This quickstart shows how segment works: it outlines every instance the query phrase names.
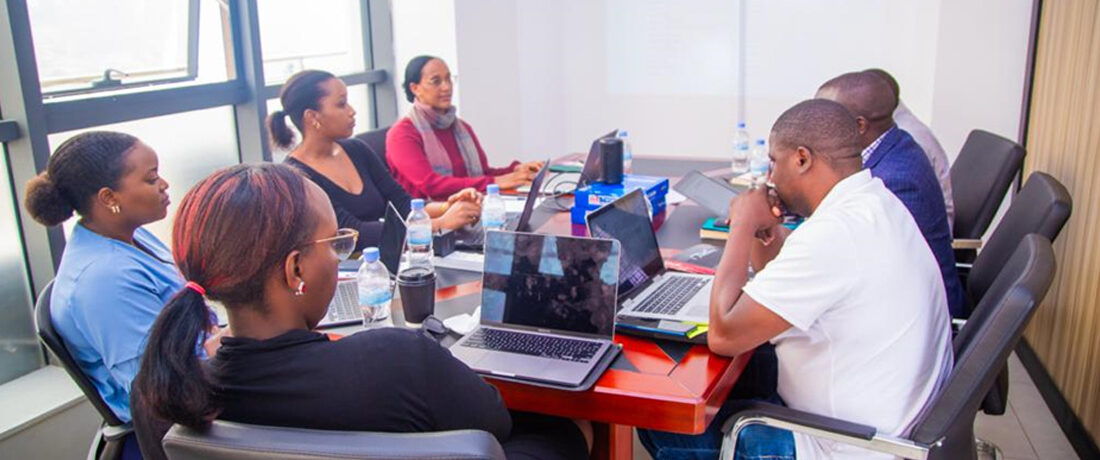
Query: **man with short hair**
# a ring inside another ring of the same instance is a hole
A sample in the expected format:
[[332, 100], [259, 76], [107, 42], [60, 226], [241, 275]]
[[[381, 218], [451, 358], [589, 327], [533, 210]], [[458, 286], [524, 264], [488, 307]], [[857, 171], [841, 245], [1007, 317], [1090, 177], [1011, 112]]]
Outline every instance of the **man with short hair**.
[[[924, 405], [943, 386], [953, 365], [949, 317], [937, 262], [908, 211], [894, 194], [862, 167], [857, 120], [841, 104], [817, 98], [799, 103], [782, 114], [773, 126], [769, 146], [776, 197], [760, 188], [744, 193], [731, 202], [729, 238], [714, 281], [710, 304], [708, 345], [715, 354], [735, 356], [770, 341], [778, 358], [777, 398], [791, 408], [875, 427], [880, 433], [904, 436]], [[741, 431], [734, 458], [745, 459], [883, 458], [860, 448], [755, 424]], [[727, 402], [704, 434], [693, 436], [638, 430], [643, 443], [655, 458], [714, 458], [721, 444], [719, 428], [736, 406]], [[779, 215], [782, 207], [807, 218], [797, 229], [785, 236]], [[745, 269], [752, 251], [759, 273], [750, 281]]]
[[954, 207], [950, 176], [950, 165], [944, 149], [929, 127], [914, 115], [900, 99], [900, 87], [895, 78], [883, 69], [873, 68], [864, 71], [878, 76], [884, 80], [890, 87], [895, 96], [895, 108], [893, 112], [893, 118], [899, 128], [909, 133], [925, 153], [932, 166], [943, 193], [948, 221], [949, 229], [953, 229]]
[[873, 73], [850, 72], [831, 79], [819, 88], [816, 97], [831, 100], [844, 106], [856, 117], [859, 128], [859, 142], [863, 167], [869, 169], [874, 177], [880, 178], [887, 188], [896, 195], [910, 212], [936, 259], [940, 268], [949, 308], [952, 315], [958, 317], [964, 316], [965, 303], [963, 291], [955, 265], [951, 234], [941, 189], [925, 153], [909, 134], [897, 127], [892, 116], [895, 103], [894, 93], [883, 79]]

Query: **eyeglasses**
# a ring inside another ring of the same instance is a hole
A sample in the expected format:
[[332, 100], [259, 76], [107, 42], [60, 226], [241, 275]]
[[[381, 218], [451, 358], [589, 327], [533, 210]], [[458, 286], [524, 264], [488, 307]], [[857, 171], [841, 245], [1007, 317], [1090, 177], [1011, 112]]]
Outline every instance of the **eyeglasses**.
[[341, 260], [346, 259], [354, 252], [359, 232], [353, 229], [347, 228], [342, 228], [337, 230], [337, 235], [332, 237], [320, 239], [308, 243], [309, 245], [323, 243], [328, 243], [332, 249]]
[[449, 75], [449, 77], [443, 78], [436, 76], [429, 79], [424, 84], [430, 87], [437, 88], [441, 86], [445, 83], [449, 84], [453, 86], [457, 83], [458, 79], [458, 75]]

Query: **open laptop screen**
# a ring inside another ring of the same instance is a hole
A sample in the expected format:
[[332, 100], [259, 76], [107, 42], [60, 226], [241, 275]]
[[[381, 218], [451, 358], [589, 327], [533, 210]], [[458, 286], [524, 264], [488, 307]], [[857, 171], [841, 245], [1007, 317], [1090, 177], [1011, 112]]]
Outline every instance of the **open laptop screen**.
[[482, 291], [482, 323], [493, 323], [556, 331], [607, 339], [612, 338], [617, 302], [617, 285], [619, 260], [619, 244], [613, 240], [495, 231], [489, 231], [486, 236], [484, 273]]
[[531, 231], [530, 226], [530, 221], [533, 211], [535, 205], [538, 201], [541, 191], [542, 184], [550, 165], [550, 160], [548, 157], [544, 162], [544, 167], [540, 169], [533, 180], [527, 195], [523, 210], [516, 224], [515, 231], [526, 232]]
[[392, 203], [388, 203], [381, 234], [380, 245], [379, 249], [380, 255], [380, 259], [392, 275], [396, 275], [399, 268], [400, 257], [404, 247], [406, 232], [404, 220]]
[[594, 237], [613, 239], [620, 242], [622, 250], [618, 295], [626, 295], [665, 270], [655, 233], [652, 228], [647, 199], [641, 189], [635, 190], [593, 212], [587, 217], [590, 234]]

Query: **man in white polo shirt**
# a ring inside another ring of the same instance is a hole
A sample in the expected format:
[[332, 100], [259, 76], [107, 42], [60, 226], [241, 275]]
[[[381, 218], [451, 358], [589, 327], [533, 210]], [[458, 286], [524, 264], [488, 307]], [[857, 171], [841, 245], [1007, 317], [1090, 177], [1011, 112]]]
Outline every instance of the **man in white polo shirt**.
[[[881, 433], [903, 435], [918, 413], [946, 379], [953, 365], [949, 319], [943, 284], [937, 262], [908, 210], [880, 181], [862, 168], [856, 120], [843, 106], [828, 100], [810, 100], [797, 104], [779, 117], [772, 129], [769, 154], [773, 163], [771, 177], [779, 200], [771, 199], [763, 188], [747, 192], [730, 203], [730, 235], [713, 286], [707, 344], [714, 353], [731, 356], [747, 352], [768, 341], [774, 343], [778, 362], [777, 395], [791, 408], [877, 427]], [[862, 449], [758, 425], [738, 440], [737, 458], [832, 458], [886, 458]], [[700, 457], [706, 454], [702, 449], [720, 446], [713, 429], [703, 436], [669, 440], [670, 434], [644, 439], [656, 458]], [[780, 205], [807, 219], [784, 239], [779, 225]], [[750, 252], [762, 267], [751, 281], [746, 278]]]

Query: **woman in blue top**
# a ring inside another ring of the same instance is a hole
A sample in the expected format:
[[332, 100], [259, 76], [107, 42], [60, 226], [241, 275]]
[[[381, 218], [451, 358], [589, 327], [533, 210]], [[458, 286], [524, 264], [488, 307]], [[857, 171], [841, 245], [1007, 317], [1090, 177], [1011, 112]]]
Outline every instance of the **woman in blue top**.
[[76, 212], [80, 218], [69, 237], [54, 283], [51, 300], [53, 323], [74, 358], [112, 410], [123, 421], [131, 421], [129, 402], [131, 382], [137, 372], [148, 332], [165, 303], [183, 287], [184, 283], [166, 246], [142, 226], [163, 219], [168, 207], [167, 183], [158, 173], [158, 160], [155, 152], [132, 135], [114, 132], [88, 132], [76, 136], [63, 143], [52, 155], [44, 172], [28, 182], [25, 206], [35, 220], [46, 226], [60, 225]]

